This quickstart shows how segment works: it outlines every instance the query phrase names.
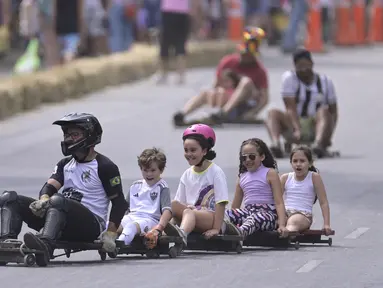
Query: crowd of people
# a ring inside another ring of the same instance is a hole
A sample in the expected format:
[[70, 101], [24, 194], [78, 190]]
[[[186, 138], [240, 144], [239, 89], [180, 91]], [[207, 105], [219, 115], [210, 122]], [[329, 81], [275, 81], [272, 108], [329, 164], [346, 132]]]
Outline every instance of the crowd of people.
[[[40, 59], [43, 55], [44, 65], [48, 67], [72, 60], [77, 57], [85, 56], [97, 56], [124, 51], [128, 51], [135, 41], [140, 41], [155, 43], [160, 42], [161, 69], [166, 69], [166, 48], [171, 40], [177, 39], [176, 53], [184, 53], [179, 44], [189, 39], [203, 39], [227, 37], [228, 21], [228, 15], [231, 0], [197, 0], [193, 1], [159, 0], [56, 0], [52, 1], [42, 0], [0, 0], [1, 6], [0, 50], [5, 50], [6, 45], [1, 45], [10, 37], [13, 47], [17, 38], [22, 40], [26, 47], [31, 41], [39, 43]], [[261, 27], [266, 32], [269, 45], [275, 45], [280, 43], [284, 51], [293, 50], [296, 44], [296, 36], [299, 32], [299, 23], [305, 20], [305, 14], [308, 8], [306, 0], [243, 0], [244, 12], [243, 18], [246, 25]], [[329, 1], [321, 0], [324, 12], [328, 14]], [[178, 65], [182, 67], [182, 59]]]

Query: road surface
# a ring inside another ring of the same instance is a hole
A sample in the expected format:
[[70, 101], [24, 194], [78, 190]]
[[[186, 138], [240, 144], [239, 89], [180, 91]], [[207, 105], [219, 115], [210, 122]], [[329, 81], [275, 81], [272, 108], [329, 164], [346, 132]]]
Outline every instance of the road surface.
[[[381, 204], [383, 200], [381, 170], [382, 154], [378, 153], [383, 144], [383, 140], [377, 124], [381, 121], [383, 104], [380, 91], [383, 47], [372, 47], [356, 49], [334, 50], [329, 55], [315, 55], [315, 68], [333, 78], [338, 94], [340, 106], [340, 119], [333, 147], [341, 150], [342, 158], [316, 161], [316, 165], [320, 170], [326, 185], [331, 208], [331, 223], [336, 232], [332, 247], [303, 247], [297, 251], [269, 251], [261, 249], [247, 251], [240, 255], [223, 253], [194, 252], [175, 259], [163, 258], [156, 260], [130, 256], [100, 262], [97, 252], [85, 252], [74, 255], [69, 259], [61, 258], [54, 260], [48, 268], [35, 269], [12, 265], [0, 268], [0, 282], [2, 287], [26, 287], [32, 285], [38, 287], [79, 287], [117, 287], [124, 286], [145, 288], [160, 287], [264, 287], [271, 288], [292, 287], [296, 288], [343, 287], [357, 288], [368, 287], [383, 287], [381, 240], [383, 236], [381, 225], [383, 220]], [[188, 166], [183, 157], [182, 130], [173, 128], [171, 121], [171, 115], [201, 88], [209, 86], [214, 74], [214, 69], [199, 69], [188, 72], [188, 85], [182, 87], [172, 84], [158, 88], [149, 80], [96, 93], [84, 99], [48, 106], [0, 123], [0, 190], [11, 189], [30, 196], [36, 196], [57, 162], [62, 157], [60, 149], [61, 133], [59, 127], [50, 125], [54, 120], [71, 111], [88, 111], [98, 116], [104, 128], [103, 142], [97, 149], [111, 158], [120, 166], [125, 189], [141, 175], [136, 163], [136, 156], [145, 148], [154, 146], [164, 149], [169, 159], [164, 177], [169, 184], [174, 196], [180, 175]], [[261, 137], [269, 142], [265, 128], [231, 126], [226, 129], [217, 129], [217, 163], [223, 168], [227, 176], [232, 200], [237, 172], [239, 147], [242, 141], [250, 137]], [[263, 53], [264, 63], [269, 70], [271, 89], [271, 106], [283, 107], [279, 94], [281, 74], [292, 66], [291, 58], [272, 50]], [[322, 222], [321, 211], [316, 204], [314, 228], [321, 228]], [[279, 160], [280, 172], [286, 172], [290, 169], [288, 160]], [[28, 228], [24, 227], [23, 234]]]

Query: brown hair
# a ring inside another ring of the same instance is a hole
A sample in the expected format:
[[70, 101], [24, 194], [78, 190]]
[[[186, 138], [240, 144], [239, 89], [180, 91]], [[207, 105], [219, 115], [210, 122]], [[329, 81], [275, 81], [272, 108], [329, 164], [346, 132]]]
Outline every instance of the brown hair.
[[260, 156], [261, 155], [265, 156], [264, 160], [262, 162], [263, 165], [268, 168], [272, 168], [278, 171], [278, 168], [277, 163], [274, 157], [269, 148], [264, 141], [258, 138], [251, 138], [242, 142], [240, 149], [239, 156], [239, 172], [238, 176], [243, 173], [247, 172], [247, 168], [244, 165], [241, 157], [242, 155], [242, 148], [246, 145], [252, 145], [257, 148], [256, 149]]
[[159, 170], [163, 171], [165, 169], [166, 163], [166, 159], [167, 161], [165, 154], [160, 150], [154, 147], [154, 148], [149, 149], [145, 149], [141, 154], [141, 155], [137, 157], [138, 161], [138, 164], [141, 169], [145, 168], [149, 168], [152, 163], [157, 163]]
[[308, 170], [310, 171], [319, 173], [319, 171], [313, 164], [313, 154], [311, 150], [308, 146], [304, 145], [299, 145], [293, 149], [290, 155], [290, 164], [292, 161], [292, 159], [295, 153], [296, 153], [299, 151], [303, 152], [308, 161], [311, 165], [310, 165]]

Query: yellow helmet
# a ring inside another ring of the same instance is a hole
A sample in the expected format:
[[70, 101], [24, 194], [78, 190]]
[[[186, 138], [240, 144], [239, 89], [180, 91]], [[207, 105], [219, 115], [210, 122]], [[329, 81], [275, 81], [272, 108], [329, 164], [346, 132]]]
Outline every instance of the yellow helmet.
[[262, 41], [266, 34], [264, 30], [258, 27], [246, 27], [243, 32], [243, 42], [239, 47], [240, 52], [244, 53], [249, 52], [255, 54], [259, 53], [259, 47]]

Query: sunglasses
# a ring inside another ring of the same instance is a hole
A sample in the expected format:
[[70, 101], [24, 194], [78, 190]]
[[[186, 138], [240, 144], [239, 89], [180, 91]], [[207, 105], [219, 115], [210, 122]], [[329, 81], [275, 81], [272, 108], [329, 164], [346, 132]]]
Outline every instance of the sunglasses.
[[248, 158], [253, 161], [256, 159], [257, 155], [255, 154], [243, 154], [245, 155], [241, 155], [241, 159], [242, 161], [246, 161], [247, 159]]

